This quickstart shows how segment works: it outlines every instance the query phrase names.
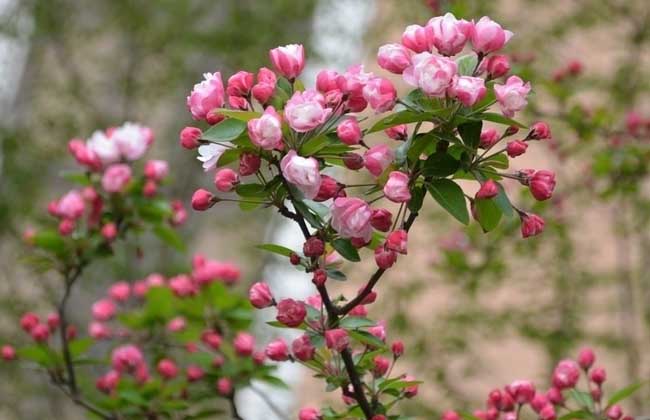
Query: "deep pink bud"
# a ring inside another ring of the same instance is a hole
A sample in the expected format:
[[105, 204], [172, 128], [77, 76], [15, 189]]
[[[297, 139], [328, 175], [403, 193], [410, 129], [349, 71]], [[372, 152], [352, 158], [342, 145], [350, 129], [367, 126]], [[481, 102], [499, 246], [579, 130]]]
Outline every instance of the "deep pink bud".
[[121, 302], [128, 300], [131, 290], [129, 283], [122, 281], [114, 284], [110, 287], [108, 293], [111, 298], [116, 301]]
[[549, 125], [545, 122], [535, 122], [531, 127], [530, 132], [528, 136], [529, 139], [538, 140], [548, 139], [551, 138], [551, 133]]
[[382, 356], [375, 356], [373, 359], [373, 365], [374, 365], [372, 370], [375, 377], [380, 377], [384, 376], [387, 372], [391, 364], [390, 360]]
[[115, 303], [111, 300], [107, 298], [99, 300], [92, 305], [92, 314], [94, 319], [98, 321], [107, 321], [112, 319], [116, 312], [116, 308]]
[[197, 211], [204, 211], [210, 208], [213, 204], [213, 195], [208, 191], [204, 189], [197, 189], [194, 193], [191, 200], [191, 204], [193, 209]]
[[16, 352], [14, 348], [12, 346], [8, 345], [3, 345], [0, 351], [2, 359], [6, 361], [11, 361], [15, 359], [16, 357]]
[[29, 312], [24, 314], [21, 318], [20, 323], [21, 327], [25, 332], [29, 333], [35, 326], [39, 324], [40, 321], [38, 316], [33, 313]]
[[263, 104], [267, 104], [273, 95], [276, 86], [274, 82], [272, 85], [271, 83], [260, 82], [253, 86], [251, 91], [253, 96], [259, 103]]
[[324, 252], [325, 248], [324, 242], [317, 237], [313, 236], [306, 240], [303, 246], [303, 252], [305, 256], [310, 257], [317, 257], [321, 256]]
[[381, 320], [377, 325], [368, 328], [368, 332], [382, 341], [385, 342], [386, 338], [386, 334], [385, 323]]
[[258, 155], [251, 153], [242, 153], [240, 157], [239, 164], [239, 174], [242, 176], [252, 175], [258, 171], [261, 165], [261, 159]]
[[232, 393], [232, 381], [228, 378], [220, 378], [217, 382], [217, 390], [220, 395], [225, 396], [230, 396]]
[[547, 391], [546, 396], [549, 402], [555, 405], [559, 405], [563, 404], [564, 400], [562, 393], [558, 388], [552, 387]]
[[109, 394], [113, 392], [119, 383], [120, 377], [120, 373], [116, 371], [112, 370], [104, 375], [97, 379], [96, 384], [96, 388], [100, 391], [104, 393]]
[[581, 368], [585, 370], [589, 370], [595, 361], [595, 355], [594, 350], [588, 347], [580, 349], [578, 356], [577, 361]]
[[337, 72], [333, 70], [329, 70], [325, 69], [320, 71], [317, 75], [316, 80], [316, 87], [318, 91], [324, 94], [339, 89], [338, 81], [342, 76]]
[[493, 180], [489, 179], [482, 184], [475, 197], [478, 199], [490, 199], [496, 197], [499, 193], [499, 189], [497, 183]]
[[529, 213], [521, 215], [521, 229], [522, 237], [526, 238], [540, 234], [543, 232], [545, 224], [544, 220], [540, 217], [532, 213]]
[[380, 208], [372, 211], [372, 217], [371, 215], [370, 223], [373, 228], [383, 232], [387, 232], [391, 228], [392, 224], [392, 214], [386, 209]]
[[596, 402], [600, 402], [602, 398], [602, 389], [600, 386], [598, 387], [591, 388], [590, 392], [592, 399]]
[[519, 140], [515, 140], [507, 143], [506, 151], [509, 157], [513, 158], [521, 155], [525, 153], [528, 146], [526, 142]]
[[497, 409], [500, 410], [502, 406], [503, 395], [499, 389], [494, 389], [488, 394], [487, 405], [488, 407], [492, 407]]
[[535, 412], [539, 413], [545, 406], [549, 404], [549, 401], [546, 395], [542, 393], [537, 392], [531, 402], [531, 406]]
[[68, 236], [74, 231], [75, 227], [75, 223], [73, 220], [69, 219], [64, 219], [59, 223], [58, 230], [61, 236]]
[[348, 316], [366, 317], [368, 313], [367, 309], [366, 309], [365, 305], [359, 304], [354, 307], [348, 314], [350, 315]]
[[114, 222], [110, 222], [101, 227], [101, 234], [104, 239], [108, 242], [112, 242], [117, 236], [117, 227]]
[[387, 167], [391, 164], [395, 157], [394, 151], [384, 144], [379, 144], [368, 149], [364, 154], [364, 164], [370, 173], [376, 177], [382, 174]]
[[342, 188], [335, 179], [327, 175], [321, 175], [321, 182], [319, 190], [317, 194], [313, 201], [321, 202], [336, 197], [339, 192]]
[[195, 382], [200, 380], [204, 377], [205, 373], [202, 368], [196, 365], [191, 365], [187, 367], [186, 371], [186, 375], [188, 382]]
[[292, 265], [296, 265], [300, 264], [301, 260], [300, 256], [295, 253], [291, 253], [289, 257], [290, 261], [290, 262]]
[[406, 140], [408, 137], [407, 124], [401, 124], [389, 128], [384, 130], [384, 132], [389, 138], [400, 141]]
[[613, 405], [607, 410], [606, 414], [608, 419], [611, 420], [616, 420], [620, 419], [623, 413], [622, 414], [622, 409], [620, 405], [616, 404], [614, 405]]
[[553, 386], [561, 390], [575, 387], [580, 377], [580, 372], [578, 364], [575, 361], [568, 359], [559, 362], [555, 368], [553, 373], [552, 380]]
[[142, 192], [143, 192], [143, 196], [146, 197], [150, 198], [155, 196], [156, 195], [158, 186], [156, 182], [150, 179], [147, 179], [144, 184]]
[[405, 69], [411, 65], [411, 53], [407, 48], [400, 44], [394, 43], [382, 45], [379, 49], [377, 55], [377, 61], [380, 67], [392, 73], [398, 74], [402, 74]]
[[490, 78], [495, 79], [506, 75], [510, 70], [510, 64], [507, 56], [503, 55], [496, 55], [486, 58], [486, 69]]
[[273, 361], [285, 361], [289, 359], [288, 347], [286, 343], [282, 338], [278, 338], [268, 344], [265, 350], [265, 353], [268, 358]]
[[60, 318], [58, 314], [59, 313], [51, 313], [46, 317], [46, 322], [50, 331], [54, 331], [59, 327], [60, 323]]
[[[418, 386], [419, 385], [415, 384], [404, 388], [404, 394], [407, 398], [411, 398], [415, 397], [418, 393]], [[403, 379], [404, 381], [409, 382], [413, 381], [416, 379], [409, 375], [406, 375]]]
[[539, 412], [539, 416], [541, 420], [556, 420], [557, 418], [556, 412], [554, 406], [550, 404], [547, 404], [546, 406], [542, 408]]
[[441, 420], [461, 420], [461, 419], [460, 415], [457, 412], [449, 410], [442, 413]]
[[402, 341], [394, 341], [391, 346], [391, 350], [393, 354], [394, 358], [398, 358], [402, 356], [404, 353], [404, 345]]
[[276, 318], [281, 323], [289, 327], [297, 327], [302, 323], [306, 316], [306, 309], [304, 303], [302, 302], [291, 299], [282, 299], [277, 305], [278, 312]]
[[542, 201], [551, 198], [554, 189], [556, 185], [555, 176], [554, 172], [546, 170], [541, 170], [534, 173], [531, 177], [529, 181], [530, 190], [532, 194], [537, 200]]
[[320, 420], [321, 418], [321, 414], [319, 410], [315, 408], [311, 407], [303, 407], [305, 408], [301, 408], [298, 414], [298, 420]]
[[201, 333], [201, 341], [207, 346], [214, 350], [218, 350], [221, 346], [223, 340], [221, 336], [215, 331], [208, 330]]
[[388, 249], [383, 245], [376, 248], [375, 253], [375, 261], [378, 267], [382, 269], [388, 269], [393, 266], [397, 259], [397, 253], [393, 251]]
[[607, 377], [605, 369], [601, 367], [598, 367], [593, 370], [590, 375], [590, 380], [598, 385], [602, 385], [605, 381]]
[[365, 164], [364, 157], [358, 154], [349, 152], [348, 153], [344, 153], [342, 157], [345, 167], [351, 170], [358, 170], [364, 167]]
[[531, 402], [535, 394], [535, 387], [532, 382], [525, 380], [520, 380], [512, 382], [510, 385], [506, 385], [506, 390], [517, 404], [523, 404]]
[[183, 331], [186, 327], [186, 321], [184, 317], [179, 316], [170, 320], [167, 324], [167, 329], [171, 332], [178, 332]]
[[228, 80], [226, 92], [229, 96], [239, 96], [244, 97], [249, 94], [253, 84], [254, 79], [254, 75], [252, 73], [244, 71], [239, 71], [232, 75]]
[[348, 145], [354, 145], [359, 144], [362, 137], [361, 129], [355, 116], [346, 118], [338, 125], [336, 130], [338, 138], [344, 143]]
[[257, 282], [250, 287], [249, 294], [249, 299], [252, 305], [257, 308], [260, 309], [273, 305], [274, 299], [270, 289], [267, 283], [261, 282]]
[[104, 340], [108, 339], [112, 337], [112, 332], [110, 328], [106, 324], [99, 322], [94, 321], [89, 324], [88, 329], [88, 334], [93, 338], [97, 340]]
[[30, 332], [31, 337], [37, 342], [41, 343], [48, 340], [50, 335], [50, 330], [46, 324], [38, 324], [31, 329]]
[[325, 336], [326, 344], [329, 349], [341, 352], [349, 346], [349, 337], [347, 331], [341, 328], [336, 328], [325, 331]]
[[252, 355], [254, 348], [255, 344], [255, 340], [254, 336], [248, 333], [244, 332], [239, 332], [236, 336], [233, 342], [234, 347], [236, 353], [240, 356], [244, 357]]
[[386, 249], [402, 254], [407, 255], [407, 248], [408, 234], [405, 230], [401, 229], [392, 232], [387, 236], [386, 241]]
[[157, 366], [157, 370], [160, 375], [165, 379], [172, 379], [178, 375], [178, 368], [172, 360], [168, 359], [162, 359]]
[[192, 149], [197, 148], [200, 144], [199, 140], [202, 136], [202, 130], [196, 127], [189, 126], [182, 129], [180, 136], [180, 142], [181, 146], [187, 149]]
[[309, 337], [306, 334], [299, 337], [292, 342], [292, 351], [294, 356], [299, 360], [304, 362], [312, 360], [314, 356], [316, 349], [312, 344]]
[[318, 269], [314, 271], [314, 273], [312, 281], [316, 286], [322, 286], [326, 283], [327, 277], [327, 272], [323, 269]]
[[428, 52], [432, 50], [434, 40], [432, 28], [428, 25], [423, 27], [419, 25], [411, 25], [407, 27], [402, 35], [401, 40], [402, 45], [417, 53]]
[[214, 184], [217, 190], [221, 192], [228, 192], [232, 191], [239, 182], [239, 177], [237, 173], [233, 170], [229, 168], [224, 168], [219, 170], [215, 173]]

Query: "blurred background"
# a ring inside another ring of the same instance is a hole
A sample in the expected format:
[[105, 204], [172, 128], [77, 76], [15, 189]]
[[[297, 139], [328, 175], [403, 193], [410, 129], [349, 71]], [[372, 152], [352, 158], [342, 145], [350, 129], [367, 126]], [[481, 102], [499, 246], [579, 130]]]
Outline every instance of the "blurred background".
[[[155, 129], [156, 143], [148, 157], [169, 159], [173, 173], [172, 194], [187, 203], [194, 189], [211, 183], [192, 155], [178, 148], [178, 131], [191, 122], [184, 99], [203, 72], [220, 70], [226, 78], [240, 68], [252, 72], [268, 64], [268, 49], [289, 43], [305, 43], [309, 65], [307, 83], [323, 65], [340, 71], [357, 61], [379, 74], [374, 55], [381, 44], [398, 41], [405, 26], [449, 11], [467, 19], [488, 15], [516, 34], [505, 50], [514, 63], [513, 70], [532, 82], [535, 92], [525, 123], [544, 118], [551, 123], [554, 141], [539, 146], [534, 158], [518, 157], [512, 168], [549, 168], [558, 172], [559, 188], [552, 202], [539, 204], [526, 195], [517, 198], [548, 218], [547, 231], [537, 240], [519, 241], [517, 222], [504, 220], [501, 227], [485, 236], [476, 223], [466, 230], [430, 204], [410, 240], [418, 247], [382, 280], [381, 297], [371, 310], [385, 318], [391, 337], [405, 339], [407, 351], [402, 370], [418, 371], [421, 396], [405, 404], [406, 414], [430, 420], [449, 407], [478, 408], [491, 388], [525, 376], [543, 384], [557, 360], [575, 354], [581, 345], [592, 345], [609, 372], [611, 389], [650, 378], [650, 251], [648, 169], [650, 154], [649, 64], [650, 56], [650, 4], [645, 0], [500, 0], [270, 0], [184, 0], [0, 0], [0, 342], [14, 342], [18, 334], [17, 317], [28, 308], [50, 310], [55, 280], [21, 264], [25, 253], [20, 237], [24, 229], [44, 218], [46, 203], [66, 188], [60, 173], [73, 165], [65, 146], [71, 137], [88, 137], [94, 130], [136, 120]], [[95, 265], [74, 297], [74, 322], [85, 326], [90, 305], [111, 281], [139, 278], [151, 272], [174, 273], [196, 252], [241, 263], [246, 281], [241, 290], [264, 276], [283, 294], [311, 292], [309, 282], [251, 247], [268, 239], [287, 244], [302, 242], [282, 221], [261, 210], [242, 214], [238, 208], [223, 205], [204, 215], [192, 214], [183, 232], [188, 244], [187, 256], [144, 238], [109, 261]], [[83, 418], [81, 414], [34, 373], [0, 363], [0, 419]], [[288, 414], [303, 403], [340, 402], [340, 396], [327, 393], [303, 371], [289, 367], [282, 372], [299, 392], [273, 396]], [[644, 388], [626, 407], [631, 413], [650, 415], [650, 389]], [[372, 266], [358, 267], [342, 290], [357, 290]], [[259, 410], [248, 415], [251, 419], [272, 417]]]

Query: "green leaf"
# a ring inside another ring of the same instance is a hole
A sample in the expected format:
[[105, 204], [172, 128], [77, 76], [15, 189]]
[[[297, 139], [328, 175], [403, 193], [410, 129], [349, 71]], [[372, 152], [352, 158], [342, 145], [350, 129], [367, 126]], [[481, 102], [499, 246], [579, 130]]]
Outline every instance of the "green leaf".
[[234, 162], [238, 161], [240, 154], [241, 156], [242, 150], [238, 148], [236, 149], [229, 149], [225, 150], [219, 158], [217, 162], [217, 167], [222, 167]]
[[45, 346], [41, 345], [34, 345], [22, 348], [16, 350], [17, 355], [21, 359], [32, 361], [41, 365], [48, 367], [55, 366], [57, 363], [57, 355], [51, 350]]
[[460, 186], [448, 179], [437, 179], [428, 184], [427, 183], [427, 188], [432, 197], [446, 210], [453, 216], [462, 223], [466, 225], [469, 223], [469, 214], [468, 212], [464, 194]]
[[266, 374], [260, 377], [256, 377], [256, 379], [260, 380], [269, 384], [276, 388], [287, 389], [291, 388], [282, 380], [274, 376]]
[[455, 60], [458, 68], [458, 73], [462, 76], [472, 76], [473, 73], [478, 63], [478, 58], [475, 53], [471, 53], [459, 57]]
[[214, 142], [229, 142], [236, 139], [245, 132], [247, 125], [246, 123], [240, 120], [232, 118], [228, 118], [213, 126], [203, 133], [202, 138], [204, 140], [208, 140]]
[[157, 319], [165, 319], [174, 315], [174, 296], [172, 292], [169, 288], [161, 287], [154, 287], [149, 289], [146, 296], [145, 314], [150, 318]]
[[151, 223], [159, 223], [172, 216], [173, 213], [169, 202], [162, 200], [143, 200], [138, 203], [137, 210], [141, 218]]
[[629, 397], [639, 390], [642, 387], [648, 383], [646, 382], [641, 382], [639, 383], [633, 384], [623, 388], [615, 392], [610, 398], [607, 403], [607, 407], [610, 407], [618, 402], [623, 400]]
[[272, 244], [261, 244], [256, 246], [256, 248], [263, 250], [280, 255], [287, 257], [288, 257], [293, 253], [295, 252], [290, 249], [280, 245]]
[[426, 192], [424, 186], [414, 186], [411, 191], [411, 199], [407, 205], [408, 209], [413, 213], [417, 213], [421, 209]]
[[365, 327], [372, 327], [376, 325], [376, 322], [372, 320], [366, 318], [353, 316], [349, 316], [339, 321], [339, 327], [349, 329], [355, 329]]
[[360, 257], [356, 248], [354, 247], [349, 239], [339, 238], [332, 241], [331, 243], [334, 248], [341, 256], [350, 261], [356, 262], [360, 262]]
[[295, 200], [293, 203], [296, 209], [304, 218], [310, 225], [316, 229], [320, 229], [322, 227], [323, 223], [320, 217], [309, 209], [309, 207], [305, 203], [301, 201]]
[[475, 209], [478, 221], [485, 232], [489, 232], [498, 226], [502, 216], [502, 213], [499, 207], [494, 201], [493, 199], [476, 199], [474, 202]]
[[446, 177], [455, 174], [460, 166], [460, 162], [447, 153], [440, 152], [436, 152], [431, 154], [424, 163], [422, 168], [422, 172], [425, 177]]
[[80, 355], [86, 352], [96, 341], [89, 337], [78, 339], [70, 342], [69, 347], [70, 352], [73, 358], [75, 358]]
[[83, 186], [87, 186], [91, 185], [90, 177], [87, 173], [83, 172], [69, 171], [65, 171], [60, 174], [61, 177], [70, 182]]
[[246, 122], [250, 120], [255, 118], [259, 118], [262, 114], [261, 112], [251, 111], [234, 110], [221, 108], [216, 111], [216, 112], [230, 118], [235, 119]]
[[159, 224], [154, 227], [152, 231], [155, 235], [165, 243], [179, 251], [183, 252], [186, 248], [184, 243], [181, 237], [175, 230], [168, 226], [163, 224]]
[[384, 130], [394, 126], [416, 122], [433, 121], [437, 118], [435, 113], [429, 112], [417, 112], [409, 110], [403, 110], [390, 115], [379, 120], [366, 132], [371, 133]]
[[464, 123], [458, 126], [458, 131], [460, 135], [463, 140], [464, 144], [473, 149], [479, 146], [481, 132], [482, 128], [482, 121], [473, 121], [471, 122]]
[[327, 274], [328, 278], [339, 281], [343, 281], [347, 280], [346, 274], [341, 271], [336, 269], [328, 268], [330, 269], [326, 269]]
[[570, 389], [569, 392], [570, 397], [578, 404], [582, 407], [587, 409], [592, 412], [594, 405], [593, 399], [590, 394], [586, 392], [575, 390], [577, 389]]
[[512, 126], [516, 126], [520, 128], [527, 128], [525, 125], [513, 119], [506, 117], [501, 114], [494, 113], [490, 112], [485, 112], [483, 113], [472, 115], [472, 119], [485, 120], [505, 125]]
[[251, 197], [264, 198], [267, 196], [267, 192], [265, 190], [265, 186], [261, 184], [252, 183], [250, 184], [240, 184], [236, 186], [235, 191], [237, 194], [243, 197]]
[[586, 410], [582, 409], [583, 410], [578, 410], [572, 411], [559, 417], [558, 420], [562, 420], [587, 419], [593, 419], [594, 415], [590, 412]]
[[377, 348], [385, 348], [385, 343], [378, 338], [368, 332], [359, 330], [352, 330], [347, 332], [353, 339], [363, 344], [371, 346]]
[[510, 218], [514, 215], [513, 209], [505, 190], [501, 184], [497, 182], [499, 189], [499, 194], [493, 199], [496, 205], [498, 206], [502, 213], [504, 215], [508, 218]]
[[303, 156], [310, 156], [315, 154], [322, 149], [330, 144], [329, 138], [324, 135], [319, 136], [308, 140], [300, 149], [300, 154]]
[[40, 248], [54, 253], [58, 255], [64, 252], [65, 248], [65, 242], [63, 238], [59, 234], [59, 233], [52, 230], [44, 230], [36, 233], [33, 239], [35, 246]]

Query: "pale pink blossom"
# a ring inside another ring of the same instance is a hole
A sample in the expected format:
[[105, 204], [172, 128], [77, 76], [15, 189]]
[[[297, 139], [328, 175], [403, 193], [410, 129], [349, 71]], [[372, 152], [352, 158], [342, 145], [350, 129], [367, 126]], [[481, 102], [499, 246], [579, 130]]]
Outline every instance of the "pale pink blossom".
[[448, 13], [443, 16], [435, 17], [428, 21], [427, 26], [431, 27], [433, 35], [433, 44], [441, 55], [451, 56], [455, 55], [462, 51], [466, 43], [471, 36], [473, 29], [473, 23], [462, 19], [458, 20], [452, 13]]
[[311, 157], [305, 158], [298, 156], [295, 150], [290, 150], [281, 161], [281, 168], [282, 174], [287, 181], [297, 187], [307, 198], [312, 199], [317, 195], [321, 184], [321, 179], [319, 169], [319, 164], [317, 160]]
[[372, 215], [372, 211], [369, 206], [364, 200], [354, 197], [341, 197], [334, 200], [332, 204], [331, 211], [332, 220], [331, 221], [332, 226], [343, 238], [362, 238], [366, 241], [369, 241], [372, 235], [372, 228], [370, 221]]
[[290, 44], [285, 46], [281, 46], [273, 49], [269, 52], [271, 62], [278, 72], [288, 79], [294, 79], [302, 73], [305, 65], [305, 57], [304, 46], [297, 44]]
[[248, 133], [252, 143], [266, 150], [270, 150], [280, 148], [282, 145], [282, 124], [280, 115], [275, 110], [273, 106], [268, 106], [260, 117], [252, 119], [248, 122]]
[[510, 76], [504, 85], [498, 84], [494, 85], [495, 96], [501, 108], [503, 114], [508, 117], [513, 117], [515, 113], [523, 109], [527, 104], [527, 95], [531, 92], [531, 87], [529, 82], [524, 83], [522, 79], [517, 76]]
[[448, 58], [432, 54], [427, 52], [423, 52], [412, 57], [413, 64], [403, 71], [403, 78], [405, 82], [415, 87], [419, 87], [426, 94], [433, 97], [445, 97], [448, 88], [452, 85], [454, 78], [457, 74], [457, 64]]
[[306, 132], [312, 130], [325, 122], [331, 114], [332, 110], [325, 107], [325, 99], [321, 93], [313, 89], [308, 89], [302, 92], [298, 91], [285, 103], [284, 115], [290, 127], [298, 132]]
[[195, 120], [207, 119], [208, 113], [214, 109], [223, 107], [224, 103], [224, 89], [221, 75], [218, 71], [214, 73], [205, 73], [203, 81], [195, 85], [191, 93], [187, 98], [187, 106]]

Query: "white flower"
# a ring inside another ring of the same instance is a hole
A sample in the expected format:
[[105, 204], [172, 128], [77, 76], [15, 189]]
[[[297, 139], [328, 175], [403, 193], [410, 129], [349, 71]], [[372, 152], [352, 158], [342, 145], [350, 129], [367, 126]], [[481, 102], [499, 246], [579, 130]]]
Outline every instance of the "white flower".
[[120, 151], [116, 142], [112, 139], [107, 137], [103, 131], [95, 131], [87, 141], [86, 145], [88, 149], [95, 153], [99, 158], [103, 165], [114, 163], [120, 160]]
[[113, 131], [111, 138], [116, 144], [122, 156], [131, 161], [137, 160], [144, 155], [148, 148], [150, 143], [147, 134], [146, 128], [138, 124], [127, 122]]
[[198, 151], [200, 156], [196, 157], [199, 161], [203, 162], [203, 167], [205, 171], [209, 171], [211, 169], [215, 167], [219, 159], [226, 149], [227, 148], [219, 144], [210, 143], [212, 144], [203, 145], [199, 146]]

